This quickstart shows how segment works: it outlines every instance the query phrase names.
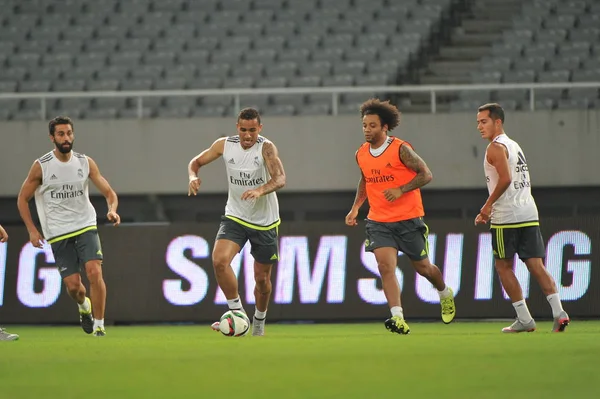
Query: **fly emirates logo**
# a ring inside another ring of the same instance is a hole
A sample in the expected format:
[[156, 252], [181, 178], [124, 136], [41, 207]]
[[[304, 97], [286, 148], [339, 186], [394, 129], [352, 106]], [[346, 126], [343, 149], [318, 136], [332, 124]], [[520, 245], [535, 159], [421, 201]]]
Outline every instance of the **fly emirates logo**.
[[370, 176], [366, 176], [365, 178], [365, 182], [368, 183], [383, 183], [392, 182], [396, 179], [395, 178], [392, 174], [388, 174], [382, 173], [380, 169], [371, 169], [370, 172], [371, 172]]

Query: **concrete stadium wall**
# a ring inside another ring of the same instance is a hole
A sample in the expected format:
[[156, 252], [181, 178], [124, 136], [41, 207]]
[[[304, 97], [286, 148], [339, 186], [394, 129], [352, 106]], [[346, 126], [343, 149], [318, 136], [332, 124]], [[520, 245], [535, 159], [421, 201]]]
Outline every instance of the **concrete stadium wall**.
[[[146, 193], [185, 193], [187, 189], [187, 162], [220, 136], [236, 134], [234, 118], [171, 120], [163, 119], [90, 121], [75, 121], [75, 150], [87, 154], [96, 160], [102, 172], [119, 194]], [[597, 154], [600, 147], [600, 110], [515, 112], [508, 114], [505, 127], [508, 134], [520, 143], [526, 154], [534, 186], [539, 187], [590, 186], [600, 185], [600, 158]], [[277, 144], [287, 175], [287, 192], [354, 190], [359, 176], [353, 153], [363, 141], [360, 119], [353, 116], [323, 117], [265, 117], [263, 134]], [[482, 165], [486, 142], [480, 138], [475, 122], [475, 113], [451, 113], [447, 114], [406, 114], [395, 134], [411, 143], [432, 169], [435, 180], [427, 187], [442, 189], [485, 188]], [[0, 129], [3, 140], [0, 152], [0, 196], [15, 196], [34, 159], [52, 149], [45, 122], [0, 122]], [[213, 193], [226, 191], [225, 171], [220, 160], [200, 171], [203, 183], [201, 190]]]

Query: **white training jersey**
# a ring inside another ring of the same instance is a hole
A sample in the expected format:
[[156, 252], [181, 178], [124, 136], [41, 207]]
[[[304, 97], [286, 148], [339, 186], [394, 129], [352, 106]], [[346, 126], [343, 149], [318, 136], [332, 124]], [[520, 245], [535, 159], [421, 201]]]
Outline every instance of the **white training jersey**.
[[271, 179], [265, 163], [262, 152], [263, 146], [267, 139], [259, 135], [256, 143], [250, 149], [244, 149], [240, 143], [240, 139], [237, 135], [226, 138], [224, 149], [223, 158], [226, 166], [228, 182], [228, 198], [225, 211], [225, 215], [258, 227], [266, 227], [279, 222], [279, 209], [278, 200], [275, 192], [264, 195], [255, 200], [242, 200], [241, 196], [245, 191], [258, 188]]
[[[516, 224], [526, 222], [538, 221], [538, 212], [535, 201], [531, 193], [531, 182], [526, 159], [522, 150], [518, 143], [511, 139], [505, 134], [501, 134], [494, 139], [491, 143], [499, 143], [506, 147], [508, 154], [508, 162], [511, 175], [511, 183], [508, 188], [492, 206], [491, 224]], [[498, 183], [498, 174], [495, 168], [487, 160], [487, 150], [484, 159], [484, 169], [489, 193], [491, 194]]]
[[74, 152], [66, 163], [57, 159], [52, 150], [37, 160], [42, 167], [42, 182], [35, 193], [35, 201], [40, 222], [45, 239], [49, 241], [55, 238], [92, 226], [96, 226], [96, 212], [89, 199], [88, 189], [89, 163], [88, 159], [85, 155]]

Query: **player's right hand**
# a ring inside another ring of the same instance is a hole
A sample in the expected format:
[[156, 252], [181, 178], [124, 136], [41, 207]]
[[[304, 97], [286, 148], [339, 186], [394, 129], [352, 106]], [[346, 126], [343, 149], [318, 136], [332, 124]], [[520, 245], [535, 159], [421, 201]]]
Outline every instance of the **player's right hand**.
[[482, 215], [481, 213], [477, 215], [474, 222], [475, 226], [479, 225], [480, 224], [485, 224], [487, 223], [489, 219], [484, 215]]
[[29, 238], [32, 245], [37, 248], [42, 248], [44, 239], [42, 235], [38, 232], [40, 231], [35, 230], [35, 231], [29, 233]]
[[188, 189], [188, 196], [195, 195], [193, 196], [197, 195], [197, 193], [200, 187], [201, 181], [198, 177], [194, 177], [196, 178], [190, 178]]
[[8, 239], [8, 235], [4, 228], [0, 225], [0, 243], [3, 243], [7, 241]]
[[358, 215], [358, 210], [353, 209], [346, 215], [345, 220], [346, 225], [351, 226], [355, 226], [358, 224], [356, 219]]

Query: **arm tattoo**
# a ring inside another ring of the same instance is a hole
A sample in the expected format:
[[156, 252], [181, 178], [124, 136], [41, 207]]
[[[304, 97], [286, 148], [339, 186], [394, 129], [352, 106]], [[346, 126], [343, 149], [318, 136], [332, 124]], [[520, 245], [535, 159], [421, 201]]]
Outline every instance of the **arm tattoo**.
[[400, 146], [399, 156], [405, 166], [417, 173], [417, 175], [409, 182], [401, 187], [400, 188], [403, 193], [423, 187], [432, 180], [432, 174], [426, 164], [421, 157], [414, 152], [410, 146], [404, 144]]
[[354, 202], [353, 207], [360, 208], [367, 198], [366, 185], [365, 181], [363, 176], [361, 174], [361, 178], [359, 181], [357, 188], [357, 190]]
[[267, 140], [263, 146], [262, 154], [271, 177], [269, 181], [259, 188], [262, 194], [265, 195], [284, 187], [286, 179], [284, 169], [281, 161], [278, 155], [277, 150], [273, 143]]

